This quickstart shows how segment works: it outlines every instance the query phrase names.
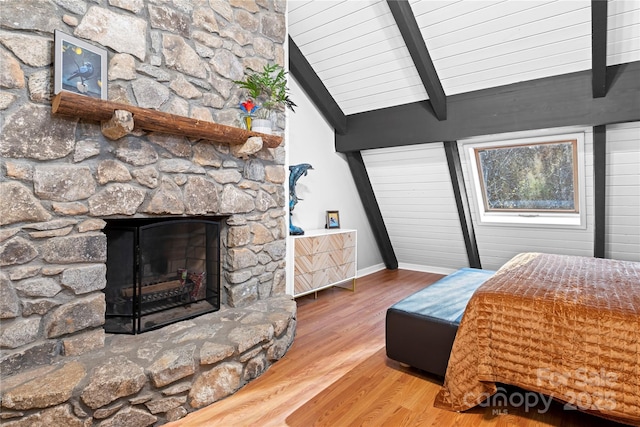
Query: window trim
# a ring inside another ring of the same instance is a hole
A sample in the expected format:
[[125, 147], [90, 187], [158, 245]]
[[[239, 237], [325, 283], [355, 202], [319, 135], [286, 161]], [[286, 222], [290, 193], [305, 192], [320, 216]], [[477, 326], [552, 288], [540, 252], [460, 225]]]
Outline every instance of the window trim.
[[[506, 137], [493, 137], [471, 140], [462, 142], [464, 149], [473, 190], [473, 196], [475, 200], [477, 223], [483, 225], [564, 228], [586, 228], [586, 215], [585, 154], [585, 132], [573, 132], [575, 133], [549, 134], [541, 136], [518, 138], [513, 139]], [[476, 159], [476, 149], [494, 148], [566, 141], [577, 140], [576, 160], [577, 164], [573, 171], [577, 174], [575, 192], [578, 200], [576, 204], [578, 212], [557, 212], [534, 210], [519, 211], [521, 210], [500, 211], [488, 210], [485, 205], [483, 185], [480, 181], [479, 169]]]

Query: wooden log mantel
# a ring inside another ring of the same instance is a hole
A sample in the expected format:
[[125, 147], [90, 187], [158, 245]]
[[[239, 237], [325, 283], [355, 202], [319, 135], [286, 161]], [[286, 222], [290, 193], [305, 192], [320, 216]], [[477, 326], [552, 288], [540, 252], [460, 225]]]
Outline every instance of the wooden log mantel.
[[235, 127], [218, 124], [202, 120], [180, 116], [168, 113], [90, 97], [77, 94], [70, 92], [62, 91], [55, 96], [52, 103], [52, 114], [103, 122], [112, 118], [116, 110], [124, 110], [130, 112], [133, 116], [136, 129], [211, 141], [224, 144], [235, 145], [243, 144], [252, 136], [262, 137], [264, 147], [274, 148], [280, 145], [282, 141], [282, 137], [275, 135], [268, 135]]

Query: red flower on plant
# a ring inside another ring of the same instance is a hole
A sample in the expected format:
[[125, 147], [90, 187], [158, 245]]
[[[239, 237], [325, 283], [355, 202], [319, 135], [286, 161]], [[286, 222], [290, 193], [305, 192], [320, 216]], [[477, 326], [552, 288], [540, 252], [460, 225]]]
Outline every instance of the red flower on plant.
[[244, 102], [240, 103], [240, 109], [246, 114], [252, 115], [258, 108], [260, 108], [258, 105], [254, 104], [252, 100], [248, 99]]

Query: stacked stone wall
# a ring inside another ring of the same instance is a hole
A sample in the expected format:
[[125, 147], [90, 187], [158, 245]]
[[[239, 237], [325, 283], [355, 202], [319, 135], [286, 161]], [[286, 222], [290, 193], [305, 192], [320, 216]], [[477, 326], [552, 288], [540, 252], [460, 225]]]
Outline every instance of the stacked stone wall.
[[[70, 425], [116, 425], [126, 418], [146, 420], [125, 425], [151, 425], [178, 418], [203, 404], [188, 391], [197, 384], [202, 391], [221, 378], [238, 377], [238, 388], [282, 356], [291, 343], [295, 326], [295, 305], [285, 295], [286, 210], [284, 145], [246, 155], [227, 145], [139, 131], [114, 141], [103, 137], [100, 123], [51, 115], [55, 29], [108, 50], [108, 100], [232, 126], [241, 126], [238, 105], [244, 95], [234, 84], [248, 70], [260, 70], [269, 62], [284, 65], [285, 17], [286, 2], [270, 0], [10, 0], [2, 3], [0, 17], [0, 334], [0, 372], [2, 376], [2, 417], [8, 425], [51, 425], [51, 417], [74, 421]], [[212, 216], [225, 218], [222, 239], [222, 272], [223, 310], [209, 320], [232, 321], [222, 334], [218, 331], [175, 338], [171, 345], [151, 344], [141, 357], [139, 353], [111, 354], [115, 343], [128, 348], [131, 338], [104, 334], [106, 253], [105, 219], [129, 217], [184, 217]], [[106, 402], [90, 397], [100, 380], [115, 371], [129, 382]], [[157, 381], [158, 365], [178, 358], [194, 368], [186, 375]], [[66, 385], [50, 394], [38, 392], [42, 377], [54, 384], [60, 376]], [[279, 132], [284, 130], [284, 116], [278, 116]], [[176, 391], [174, 381], [190, 379]], [[220, 399], [236, 389], [215, 392]], [[233, 310], [233, 320], [223, 316], [225, 310]], [[279, 315], [263, 312], [266, 306]]]

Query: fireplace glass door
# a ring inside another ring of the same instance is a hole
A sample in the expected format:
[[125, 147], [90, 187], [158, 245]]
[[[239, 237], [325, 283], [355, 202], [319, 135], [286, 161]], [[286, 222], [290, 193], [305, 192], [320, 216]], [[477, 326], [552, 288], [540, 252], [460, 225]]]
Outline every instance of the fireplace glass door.
[[220, 309], [220, 277], [219, 222], [199, 219], [159, 220], [140, 219], [136, 220], [110, 220], [104, 230], [107, 237], [107, 261], [106, 312], [105, 331], [112, 333], [140, 333]]

